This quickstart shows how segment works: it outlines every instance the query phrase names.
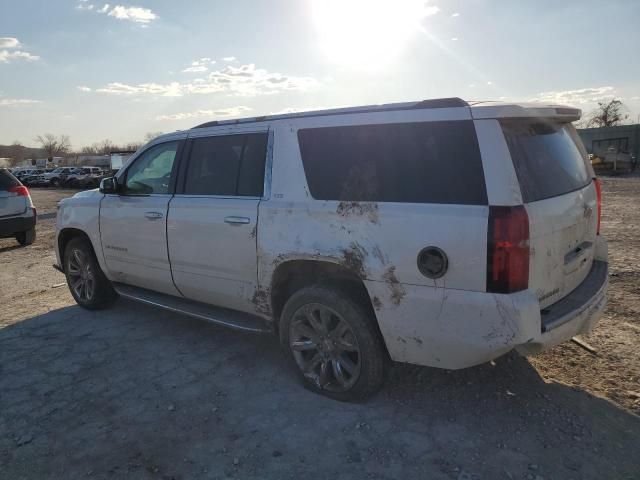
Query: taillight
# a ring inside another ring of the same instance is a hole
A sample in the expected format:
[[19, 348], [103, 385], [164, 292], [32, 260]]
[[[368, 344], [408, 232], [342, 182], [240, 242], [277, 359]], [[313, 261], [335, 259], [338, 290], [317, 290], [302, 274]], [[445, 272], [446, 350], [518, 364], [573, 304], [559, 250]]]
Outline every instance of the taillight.
[[16, 186], [9, 187], [8, 192], [17, 193], [18, 196], [24, 196], [28, 197], [29, 193], [28, 188], [22, 185], [14, 185]]
[[529, 219], [524, 206], [505, 207], [501, 206], [491, 206], [489, 214], [487, 257], [487, 291], [494, 293], [509, 293], [519, 291], [528, 288], [529, 266]]
[[593, 181], [596, 192], [597, 202], [597, 234], [600, 234], [601, 217], [602, 211], [602, 199], [601, 184], [598, 178], [593, 178]]

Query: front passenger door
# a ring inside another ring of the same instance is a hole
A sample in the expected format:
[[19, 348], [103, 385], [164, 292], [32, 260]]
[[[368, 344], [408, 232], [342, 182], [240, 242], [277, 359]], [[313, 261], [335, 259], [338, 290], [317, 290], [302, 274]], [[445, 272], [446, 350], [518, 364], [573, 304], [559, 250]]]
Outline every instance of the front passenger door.
[[149, 289], [167, 294], [180, 295], [173, 284], [167, 248], [166, 229], [167, 209], [174, 188], [178, 154], [182, 143], [179, 139], [152, 146], [135, 159], [118, 179], [121, 190], [118, 194], [107, 194], [102, 200], [100, 210], [100, 230], [103, 252], [107, 269], [112, 280]]

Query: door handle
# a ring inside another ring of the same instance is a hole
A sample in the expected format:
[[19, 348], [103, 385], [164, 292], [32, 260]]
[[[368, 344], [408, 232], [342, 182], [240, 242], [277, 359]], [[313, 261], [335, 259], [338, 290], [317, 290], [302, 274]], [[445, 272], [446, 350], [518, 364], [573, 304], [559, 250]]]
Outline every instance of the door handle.
[[234, 225], [241, 224], [249, 224], [250, 222], [250, 218], [246, 217], [234, 216], [228, 216], [224, 218], [224, 222], [230, 224], [236, 224]]
[[164, 215], [160, 212], [155, 212], [151, 211], [149, 212], [145, 212], [145, 218], [149, 219], [150, 220], [154, 220], [163, 218]]

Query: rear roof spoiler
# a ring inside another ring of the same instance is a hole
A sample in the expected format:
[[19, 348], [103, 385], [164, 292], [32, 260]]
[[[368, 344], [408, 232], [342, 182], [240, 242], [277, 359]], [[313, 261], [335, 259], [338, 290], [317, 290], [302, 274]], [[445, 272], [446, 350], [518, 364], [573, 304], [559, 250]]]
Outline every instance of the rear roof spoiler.
[[533, 103], [517, 104], [504, 104], [487, 102], [471, 103], [471, 110], [472, 118], [477, 119], [516, 118], [551, 118], [560, 122], [571, 122], [579, 120], [583, 112], [579, 109], [561, 105], [549, 105]]

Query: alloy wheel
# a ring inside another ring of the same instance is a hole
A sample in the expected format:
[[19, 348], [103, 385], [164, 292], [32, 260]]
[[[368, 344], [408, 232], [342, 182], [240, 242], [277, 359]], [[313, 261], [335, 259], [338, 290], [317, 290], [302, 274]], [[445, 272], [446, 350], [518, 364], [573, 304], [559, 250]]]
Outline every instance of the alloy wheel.
[[361, 352], [352, 329], [345, 319], [332, 309], [323, 304], [307, 304], [296, 311], [291, 322], [289, 332], [289, 345], [296, 363], [301, 370], [304, 376], [321, 389], [334, 392], [341, 392], [349, 390], [358, 380], [361, 368]]
[[96, 282], [94, 272], [86, 253], [79, 249], [73, 249], [67, 264], [67, 274], [69, 279], [69, 283], [73, 291], [81, 301], [88, 302], [92, 300], [94, 295]]

